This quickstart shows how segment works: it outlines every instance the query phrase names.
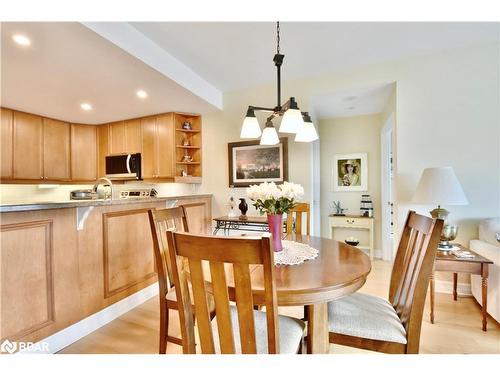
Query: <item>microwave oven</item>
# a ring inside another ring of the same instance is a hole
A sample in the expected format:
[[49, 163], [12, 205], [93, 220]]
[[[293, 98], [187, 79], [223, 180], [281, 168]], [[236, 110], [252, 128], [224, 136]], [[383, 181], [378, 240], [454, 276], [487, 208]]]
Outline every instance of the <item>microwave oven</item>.
[[141, 153], [135, 153], [133, 154], [129, 154], [109, 155], [105, 157], [105, 176], [111, 180], [142, 180], [141, 169]]

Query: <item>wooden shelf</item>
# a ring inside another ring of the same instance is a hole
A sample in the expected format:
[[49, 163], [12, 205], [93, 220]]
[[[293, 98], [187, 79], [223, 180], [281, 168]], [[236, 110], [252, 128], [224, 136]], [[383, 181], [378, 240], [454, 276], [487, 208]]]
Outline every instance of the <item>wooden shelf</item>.
[[202, 183], [202, 177], [192, 176], [175, 176], [175, 181], [173, 182], [182, 183]]
[[196, 146], [186, 146], [178, 145], [175, 147], [185, 149], [199, 149], [202, 147]]
[[179, 128], [175, 129], [176, 131], [188, 133], [200, 133], [200, 130], [194, 130], [178, 129]]
[[187, 165], [198, 165], [201, 163], [199, 162], [176, 162], [176, 164]]

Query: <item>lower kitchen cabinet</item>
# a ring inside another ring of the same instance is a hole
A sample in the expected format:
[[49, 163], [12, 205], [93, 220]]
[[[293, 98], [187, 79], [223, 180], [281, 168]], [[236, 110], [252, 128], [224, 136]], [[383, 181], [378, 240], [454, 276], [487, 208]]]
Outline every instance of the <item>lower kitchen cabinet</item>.
[[[152, 238], [147, 211], [152, 208], [164, 208], [171, 199], [158, 199], [158, 201], [96, 206], [90, 211], [82, 230], [77, 230], [77, 207], [1, 213], [0, 282], [1, 309], [0, 330], [0, 341], [8, 340], [37, 342], [135, 293], [156, 282]], [[211, 196], [191, 196], [176, 199], [178, 205], [185, 204], [190, 230], [196, 233], [210, 233], [208, 226], [211, 221]]]

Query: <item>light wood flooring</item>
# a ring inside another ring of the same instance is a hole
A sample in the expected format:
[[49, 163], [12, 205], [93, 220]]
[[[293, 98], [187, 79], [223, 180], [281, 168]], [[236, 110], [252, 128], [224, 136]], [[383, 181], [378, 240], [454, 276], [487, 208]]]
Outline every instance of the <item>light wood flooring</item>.
[[[421, 336], [420, 353], [427, 354], [436, 353], [449, 354], [472, 353], [500, 353], [500, 325], [490, 318], [488, 320], [488, 332], [481, 331], [481, 309], [473, 297], [459, 297], [457, 301], [453, 301], [452, 295], [436, 293], [435, 324], [430, 324], [429, 317], [429, 298], [427, 298]], [[59, 353], [68, 353], [81, 354], [90, 353], [94, 354], [105, 353], [119, 354], [138, 353], [157, 353], [158, 348], [159, 312], [157, 296], [64, 349]], [[365, 293], [387, 297], [391, 269], [392, 265], [388, 262], [375, 261], [371, 272], [366, 283], [361, 290]], [[373, 353], [367, 351], [336, 345], [330, 345], [330, 354], [363, 353]], [[170, 332], [174, 335], [179, 335], [177, 312], [171, 312], [170, 319]], [[292, 316], [301, 317], [302, 313], [302, 307], [280, 308], [280, 313]], [[180, 346], [169, 343], [167, 353], [182, 354]]]

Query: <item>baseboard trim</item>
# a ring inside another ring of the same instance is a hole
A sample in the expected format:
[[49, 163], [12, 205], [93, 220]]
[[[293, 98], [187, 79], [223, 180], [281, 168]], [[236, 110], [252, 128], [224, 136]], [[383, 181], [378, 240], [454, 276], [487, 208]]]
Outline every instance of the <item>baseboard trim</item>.
[[[435, 280], [435, 293], [453, 294], [453, 282], [449, 281], [441, 280]], [[466, 283], [458, 283], [457, 286], [457, 294], [460, 296], [472, 296], [471, 285]]]
[[158, 294], [158, 284], [157, 282], [127, 297], [80, 321], [40, 341], [43, 345], [34, 345], [34, 347], [47, 348], [47, 350], [24, 350], [17, 353], [29, 353], [52, 354], [57, 352], [86, 336], [124, 314]]

